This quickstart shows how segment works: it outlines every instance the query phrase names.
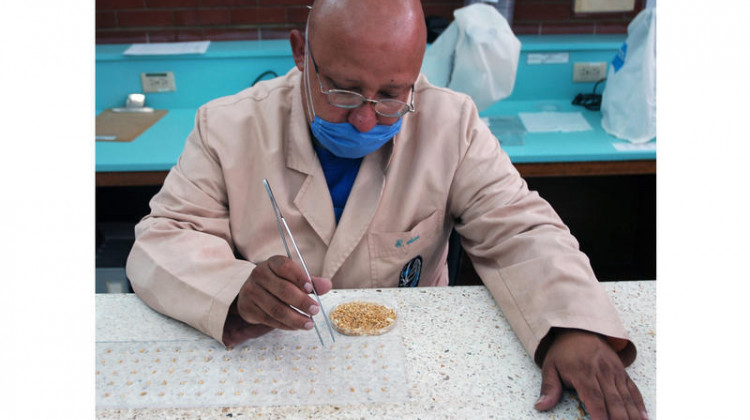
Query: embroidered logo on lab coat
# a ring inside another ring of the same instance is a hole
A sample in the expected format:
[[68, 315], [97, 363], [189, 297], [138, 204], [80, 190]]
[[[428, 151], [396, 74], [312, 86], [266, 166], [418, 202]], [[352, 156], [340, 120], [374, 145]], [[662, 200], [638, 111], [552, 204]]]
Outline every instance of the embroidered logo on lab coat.
[[395, 244], [394, 246], [397, 248], [401, 248], [405, 246], [406, 245], [410, 245], [420, 239], [420, 235], [417, 235], [409, 239], [404, 243], [403, 239], [398, 239]]
[[422, 262], [422, 256], [418, 256], [406, 263], [406, 265], [402, 269], [399, 276], [399, 283], [398, 287], [416, 287], [418, 283], [421, 272]]

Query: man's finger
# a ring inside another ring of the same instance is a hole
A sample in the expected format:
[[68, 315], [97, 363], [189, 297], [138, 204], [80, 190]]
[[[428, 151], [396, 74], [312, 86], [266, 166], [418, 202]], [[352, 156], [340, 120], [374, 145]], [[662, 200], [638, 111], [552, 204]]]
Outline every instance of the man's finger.
[[257, 287], [254, 296], [254, 300], [250, 301], [244, 301], [241, 305], [238, 301], [238, 309], [242, 319], [251, 324], [260, 324], [279, 329], [291, 329], [287, 326], [270, 316], [262, 307], [258, 302], [275, 299], [267, 293], [262, 287]]
[[[598, 377], [597, 384], [603, 396], [608, 415], [599, 418], [606, 419], [629, 419], [627, 407], [626, 408], [624, 399], [615, 383], [615, 379], [610, 376]], [[587, 404], [585, 400], [583, 404]], [[592, 416], [592, 420], [596, 418]]]
[[640, 393], [635, 385], [630, 388], [629, 383], [633, 383], [627, 375], [625, 378], [617, 381], [617, 387], [620, 394], [622, 396], [629, 419], [647, 420], [647, 416], [644, 404]]
[[638, 408], [640, 417], [641, 420], [648, 420], [648, 413], [642, 395], [640, 391], [636, 385], [628, 375], [626, 381], [626, 385], [635, 403]]
[[283, 256], [272, 256], [268, 261], [271, 272], [278, 277], [285, 279], [296, 285], [300, 289], [308, 292], [312, 292], [312, 288], [304, 286], [309, 283], [307, 276], [302, 268], [296, 264], [293, 260]]
[[281, 324], [278, 328], [291, 330], [310, 329], [313, 327], [312, 320], [308, 317], [300, 313], [291, 307], [286, 303], [269, 294], [269, 298], [255, 301], [259, 308], [264, 312], [266, 325], [271, 325], [270, 322], [277, 322]]
[[600, 386], [598, 381], [590, 375], [581, 373], [577, 378], [571, 380], [572, 385], [581, 401], [584, 405], [589, 413], [591, 420], [608, 419], [607, 412], [607, 408], [603, 391]]
[[539, 411], [544, 411], [549, 410], [556, 406], [562, 395], [562, 384], [556, 368], [553, 363], [544, 363], [542, 370], [542, 381], [540, 395], [534, 406], [535, 409]]
[[[274, 278], [272, 279], [263, 279], [260, 284], [269, 294], [273, 296], [279, 301], [284, 304], [293, 306], [311, 315], [316, 315], [319, 310], [317, 302], [292, 282], [285, 279]], [[269, 312], [270, 316], [274, 314]]]
[[244, 285], [238, 297], [237, 306], [238, 312], [245, 321], [252, 324], [262, 324], [270, 327], [288, 330], [307, 329], [307, 318], [279, 300], [268, 291], [263, 285], [265, 283], [290, 283], [285, 280], [270, 276], [259, 274], [255, 280], [246, 282], [246, 288]]

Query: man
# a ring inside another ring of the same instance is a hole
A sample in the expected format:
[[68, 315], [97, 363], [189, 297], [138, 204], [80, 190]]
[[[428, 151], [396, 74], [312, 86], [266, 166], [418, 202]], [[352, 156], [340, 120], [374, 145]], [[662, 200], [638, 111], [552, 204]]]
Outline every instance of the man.
[[152, 212], [136, 226], [137, 238], [126, 268], [136, 293], [154, 309], [187, 323], [230, 346], [275, 329], [312, 329], [310, 318], [292, 309], [290, 305], [314, 316], [320, 309], [308, 294], [312, 289], [303, 270], [284, 256], [274, 215], [261, 179], [267, 178], [301, 249], [320, 295], [335, 288], [395, 287], [408, 281], [403, 272], [417, 264], [421, 270], [408, 286], [447, 285], [447, 241], [453, 226], [462, 237], [464, 249], [529, 353], [542, 368], [542, 391], [535, 408], [548, 411], [559, 402], [563, 384], [574, 387], [594, 419], [646, 419], [643, 398], [623, 368], [635, 358], [635, 349], [575, 240], [548, 204], [528, 188], [477, 114], [470, 97], [430, 85], [419, 73], [425, 48], [426, 30], [419, 0], [320, 1], [312, 6], [305, 34], [293, 30], [290, 39], [296, 67], [284, 76], [201, 107], [182, 156], [151, 203]]

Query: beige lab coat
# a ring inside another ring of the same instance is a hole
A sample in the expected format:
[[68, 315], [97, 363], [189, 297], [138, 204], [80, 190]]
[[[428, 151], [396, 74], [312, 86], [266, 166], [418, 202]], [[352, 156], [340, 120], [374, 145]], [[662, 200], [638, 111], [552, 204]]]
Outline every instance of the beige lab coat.
[[[618, 339], [622, 347], [628, 337], [610, 300], [596, 280], [588, 260], [553, 209], [535, 192], [531, 192], [478, 114], [470, 97], [431, 85], [421, 76], [414, 89], [416, 112], [404, 115], [401, 132], [390, 143], [364, 158], [338, 227], [323, 171], [315, 153], [303, 110], [299, 71], [293, 68], [288, 74], [233, 95], [209, 102], [200, 108], [181, 157], [150, 204], [152, 212], [136, 226], [136, 241], [127, 262], [127, 274], [136, 293], [154, 309], [188, 324], [220, 341], [228, 308], [257, 263], [285, 252], [262, 179], [267, 178], [312, 274], [331, 278], [334, 288], [397, 287], [400, 270], [412, 259], [421, 255], [423, 263], [419, 286], [445, 286], [448, 281], [446, 259], [449, 234], [454, 225], [476, 270], [509, 321], [528, 353], [534, 355], [541, 339], [555, 326], [585, 329]], [[634, 346], [627, 341], [626, 364], [634, 358]]]

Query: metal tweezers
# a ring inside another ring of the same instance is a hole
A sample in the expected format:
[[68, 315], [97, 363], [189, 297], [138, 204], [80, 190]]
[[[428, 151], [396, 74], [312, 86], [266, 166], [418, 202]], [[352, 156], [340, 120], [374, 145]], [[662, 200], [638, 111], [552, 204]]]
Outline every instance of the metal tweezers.
[[[309, 280], [314, 294], [317, 300], [321, 312], [324, 318], [333, 342], [335, 342], [335, 338], [333, 332], [329, 319], [325, 311], [310, 274], [305, 262], [290, 229], [277, 204], [270, 186], [266, 178], [264, 178], [263, 183], [266, 190], [271, 201], [276, 219], [277, 226], [288, 257], [291, 260], [292, 256], [285, 237], [284, 230], [285, 230], [289, 237], [296, 253]], [[326, 346], [319, 331], [317, 324], [312, 316], [307, 314], [292, 306], [292, 308], [307, 316], [312, 320], [315, 330], [322, 345]], [[284, 229], [282, 229], [283, 224]]]

